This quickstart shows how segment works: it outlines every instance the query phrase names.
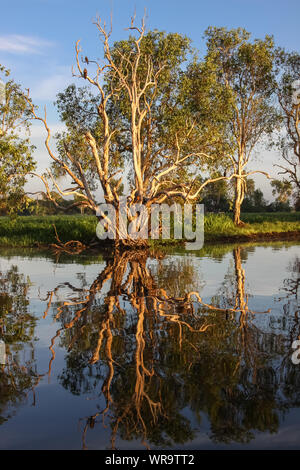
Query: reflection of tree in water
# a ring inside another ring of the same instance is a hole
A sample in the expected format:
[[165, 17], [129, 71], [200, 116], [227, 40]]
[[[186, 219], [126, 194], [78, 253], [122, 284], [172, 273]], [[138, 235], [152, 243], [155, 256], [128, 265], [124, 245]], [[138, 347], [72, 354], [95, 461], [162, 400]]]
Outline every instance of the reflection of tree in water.
[[[52, 356], [49, 367], [49, 374], [55, 355], [55, 343], [58, 336], [68, 352], [66, 366], [60, 377], [61, 384], [75, 394], [89, 393], [103, 397], [106, 405], [95, 410], [95, 414], [86, 419], [83, 436], [85, 446], [86, 432], [100, 420], [111, 426], [111, 445], [114, 449], [117, 437], [127, 440], [140, 439], [145, 444], [164, 446], [191, 441], [197, 434], [184, 410], [187, 406], [192, 410], [199, 426], [203, 414], [208, 415], [211, 427], [211, 438], [218, 442], [246, 442], [253, 438], [255, 431], [276, 432], [280, 415], [285, 409], [298, 403], [299, 393], [292, 388], [293, 394], [283, 395], [289, 376], [288, 372], [282, 381], [273, 359], [282, 355], [282, 343], [280, 335], [262, 331], [254, 321], [260, 314], [249, 309], [245, 285], [245, 272], [242, 266], [242, 249], [237, 247], [233, 253], [233, 270], [227, 277], [220, 294], [207, 303], [194, 291], [193, 266], [190, 258], [183, 258], [183, 266], [170, 267], [164, 272], [162, 261], [147, 263], [148, 254], [137, 252], [115, 254], [88, 290], [73, 288], [75, 298], [59, 306], [56, 316], [62, 324], [51, 343]], [[183, 270], [187, 275], [180, 275]]]
[[281, 380], [283, 384], [285, 395], [294, 406], [300, 406], [300, 399], [298, 391], [300, 388], [300, 379], [299, 366], [293, 364], [291, 360], [291, 355], [292, 353], [291, 346], [295, 339], [300, 339], [300, 328], [299, 319], [300, 301], [299, 297], [300, 291], [300, 258], [295, 256], [294, 260], [288, 264], [287, 268], [288, 276], [283, 281], [283, 283], [278, 300], [282, 305], [283, 316], [280, 320], [280, 328], [287, 332], [285, 340], [285, 353], [282, 360], [280, 370]]
[[[13, 415], [16, 408], [25, 401], [30, 391], [33, 391], [33, 404], [35, 401], [34, 388], [39, 380], [36, 370], [34, 352], [34, 332], [36, 319], [27, 310], [29, 302], [28, 297], [28, 292], [30, 285], [30, 279], [25, 279], [23, 275], [19, 273], [17, 266], [13, 266], [5, 273], [0, 273], [0, 337], [4, 339], [6, 347], [6, 363], [0, 367], [0, 424], [7, 420]], [[29, 354], [24, 354], [24, 344], [26, 344], [29, 350]]]
[[285, 311], [287, 312], [294, 313], [295, 317], [299, 315], [300, 303], [300, 259], [297, 255], [294, 260], [290, 262], [287, 269], [289, 276], [288, 278], [284, 279], [282, 288], [281, 290], [282, 294], [279, 299], [281, 301], [285, 301]]
[[205, 285], [200, 280], [198, 275], [196, 275], [194, 266], [192, 260], [189, 256], [177, 256], [173, 255], [172, 257], [164, 259], [158, 259], [153, 267], [152, 272], [157, 285], [160, 286], [166, 286], [170, 294], [171, 292], [173, 297], [177, 297], [184, 296], [187, 290], [192, 291], [198, 291]]

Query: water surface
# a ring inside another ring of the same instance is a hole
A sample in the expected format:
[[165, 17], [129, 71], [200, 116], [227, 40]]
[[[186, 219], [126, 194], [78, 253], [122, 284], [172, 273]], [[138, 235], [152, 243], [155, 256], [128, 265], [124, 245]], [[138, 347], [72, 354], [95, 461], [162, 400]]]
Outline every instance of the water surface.
[[231, 449], [300, 449], [300, 365], [292, 362], [292, 343], [299, 338], [300, 245], [288, 243], [274, 243], [261, 245], [209, 246], [197, 253], [129, 253], [112, 257], [107, 255], [55, 256], [50, 253], [27, 250], [1, 250], [0, 255], [0, 334], [6, 345], [5, 363], [0, 368], [0, 448], [5, 449]]

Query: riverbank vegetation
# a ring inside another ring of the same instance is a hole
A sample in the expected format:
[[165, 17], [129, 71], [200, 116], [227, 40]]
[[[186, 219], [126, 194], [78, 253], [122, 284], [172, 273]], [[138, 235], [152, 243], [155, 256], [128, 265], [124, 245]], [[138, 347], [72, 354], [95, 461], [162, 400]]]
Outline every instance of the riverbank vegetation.
[[[97, 240], [96, 235], [97, 219], [93, 216], [65, 215], [44, 216], [20, 216], [15, 219], [7, 217], [0, 217], [0, 246], [19, 246], [28, 247], [38, 245], [49, 245], [57, 242], [55, 228], [61, 241], [77, 240], [87, 244]], [[236, 227], [231, 214], [206, 214], [204, 220], [205, 242], [228, 241], [245, 241], [253, 239], [265, 240], [280, 239], [300, 239], [300, 212], [290, 212], [288, 213], [254, 213], [242, 214], [246, 224], [242, 227]], [[183, 244], [181, 240], [172, 240], [152, 241], [151, 243], [157, 245]]]

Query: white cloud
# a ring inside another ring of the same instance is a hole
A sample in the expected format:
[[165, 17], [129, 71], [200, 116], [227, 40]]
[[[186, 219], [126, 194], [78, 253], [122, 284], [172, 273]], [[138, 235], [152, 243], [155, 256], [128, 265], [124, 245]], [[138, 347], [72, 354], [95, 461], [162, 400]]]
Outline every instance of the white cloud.
[[0, 36], [0, 50], [10, 53], [19, 54], [41, 54], [43, 47], [49, 47], [54, 45], [52, 42], [41, 39], [42, 38], [20, 35], [6, 35], [4, 36]]
[[[34, 145], [44, 144], [45, 139], [47, 135], [47, 133], [45, 129], [44, 124], [38, 121], [33, 121], [32, 125], [30, 128], [30, 134], [29, 136], [31, 140]], [[48, 123], [50, 130], [52, 138], [57, 132], [62, 132], [66, 130], [66, 126], [62, 123], [58, 122]], [[27, 135], [24, 130], [23, 128], [19, 133], [20, 137], [28, 137], [28, 133]]]
[[[52, 161], [46, 149], [45, 144], [45, 140], [47, 136], [47, 133], [43, 124], [43, 123], [34, 121], [30, 129], [30, 134], [29, 136], [25, 133], [23, 129], [19, 132], [20, 137], [29, 137], [31, 145], [32, 143], [36, 148], [34, 152], [34, 157], [37, 162], [38, 166], [38, 172], [42, 172], [49, 167]], [[66, 128], [63, 123], [55, 122], [47, 122], [51, 132], [50, 147], [54, 154], [56, 154], [55, 134], [63, 132]]]
[[[35, 140], [35, 143], [44, 142], [45, 139], [47, 135], [47, 133], [43, 124], [41, 123], [33, 123], [33, 124], [30, 129], [30, 133], [32, 141], [33, 140]], [[66, 130], [66, 126], [62, 123], [57, 122], [59, 123], [48, 123], [49, 129], [50, 127], [51, 135], [53, 136], [58, 132], [62, 132]]]
[[71, 66], [67, 72], [59, 72], [55, 74], [46, 78], [42, 78], [38, 83], [33, 86], [30, 93], [33, 100], [51, 101], [55, 100], [57, 93], [62, 92], [70, 83], [74, 82], [74, 78], [72, 77], [71, 70]]

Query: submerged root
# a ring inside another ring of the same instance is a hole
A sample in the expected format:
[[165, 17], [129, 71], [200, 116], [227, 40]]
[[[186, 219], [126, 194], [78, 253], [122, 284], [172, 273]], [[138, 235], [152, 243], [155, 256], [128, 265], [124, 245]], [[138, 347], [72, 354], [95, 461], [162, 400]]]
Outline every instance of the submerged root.
[[87, 245], [78, 240], [71, 240], [64, 243], [59, 238], [55, 224], [52, 224], [55, 232], [55, 236], [57, 243], [50, 244], [50, 246], [53, 250], [56, 255], [63, 253], [74, 255], [79, 254], [85, 250], [91, 248], [95, 248], [99, 247], [104, 248], [113, 248], [115, 253], [120, 253], [130, 251], [149, 251], [149, 243], [147, 239], [139, 239], [135, 240], [130, 238], [118, 240], [112, 240], [108, 239], [104, 240], [99, 240], [95, 239]]
[[81, 242], [77, 240], [71, 240], [65, 243], [62, 242], [59, 238], [55, 224], [52, 224], [54, 228], [56, 239], [58, 243], [56, 244], [52, 244], [50, 245], [52, 249], [53, 249], [55, 254], [59, 254], [63, 252], [69, 254], [79, 254], [83, 251], [86, 250], [87, 246]]

